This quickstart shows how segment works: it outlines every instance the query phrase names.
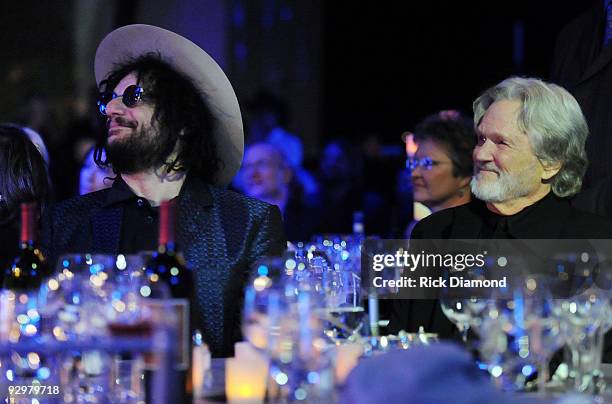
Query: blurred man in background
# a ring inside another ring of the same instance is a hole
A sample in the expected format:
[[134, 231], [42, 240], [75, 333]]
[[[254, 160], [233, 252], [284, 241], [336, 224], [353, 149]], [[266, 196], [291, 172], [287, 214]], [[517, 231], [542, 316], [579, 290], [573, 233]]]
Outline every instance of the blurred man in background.
[[244, 194], [278, 206], [282, 213], [286, 237], [291, 241], [308, 241], [313, 236], [317, 223], [316, 206], [304, 196], [304, 191], [299, 182], [295, 180], [292, 169], [282, 150], [272, 144], [264, 142], [252, 144], [246, 148], [244, 160], [239, 174], [243, 187]]
[[[288, 129], [290, 118], [289, 109], [286, 103], [277, 96], [267, 91], [259, 91], [252, 100], [247, 103], [247, 127], [246, 144], [261, 142], [266, 142], [281, 150], [285, 157], [286, 161], [293, 171], [294, 180], [298, 182], [305, 193], [308, 197], [315, 198], [318, 191], [318, 185], [314, 178], [303, 166], [303, 147], [301, 139], [295, 134], [291, 133]], [[237, 181], [234, 185], [239, 189], [243, 187]]]

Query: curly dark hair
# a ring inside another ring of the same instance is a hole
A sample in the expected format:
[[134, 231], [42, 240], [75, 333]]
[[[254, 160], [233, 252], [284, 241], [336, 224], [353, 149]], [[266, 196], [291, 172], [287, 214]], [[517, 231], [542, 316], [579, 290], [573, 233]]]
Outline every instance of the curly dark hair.
[[12, 124], [0, 124], [0, 225], [17, 219], [21, 202], [37, 202], [42, 210], [50, 195], [50, 183], [46, 163], [39, 151], [22, 128]]
[[[217, 174], [223, 166], [217, 154], [217, 146], [212, 135], [212, 130], [215, 124], [214, 118], [202, 94], [198, 90], [191, 79], [177, 71], [164, 61], [159, 53], [149, 53], [139, 57], [130, 59], [116, 66], [100, 84], [100, 90], [106, 92], [112, 91], [123, 78], [132, 72], [136, 75], [139, 84], [145, 89], [144, 100], [154, 105], [153, 120], [157, 122], [160, 131], [178, 141], [178, 153], [175, 159], [167, 163], [167, 171], [184, 171], [188, 170], [209, 183], [213, 183]], [[94, 152], [94, 161], [101, 166], [111, 166], [107, 159], [103, 159], [102, 153], [107, 141], [105, 130], [104, 137]], [[168, 159], [173, 151], [176, 141], [165, 150], [164, 162]]]
[[456, 177], [467, 177], [473, 175], [473, 163], [472, 152], [477, 142], [473, 121], [466, 117], [455, 111], [441, 111], [441, 112], [427, 116], [417, 125], [414, 131], [414, 136], [415, 142], [426, 140], [434, 141], [447, 150], [453, 163], [453, 175]]

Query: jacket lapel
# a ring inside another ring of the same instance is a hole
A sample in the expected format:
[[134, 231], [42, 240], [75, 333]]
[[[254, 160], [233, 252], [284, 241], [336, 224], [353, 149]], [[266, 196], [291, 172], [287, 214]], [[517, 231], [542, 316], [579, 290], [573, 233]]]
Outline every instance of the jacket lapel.
[[[212, 233], [206, 230], [213, 226], [211, 213], [213, 202], [212, 196], [207, 185], [198, 179], [187, 176], [186, 181], [179, 195], [178, 217], [177, 226], [178, 246], [182, 249], [186, 258], [190, 260], [199, 260], [205, 257], [211, 257], [213, 253], [208, 238]], [[199, 262], [192, 262], [192, 264], [199, 264]]]
[[178, 246], [183, 252], [185, 259], [192, 268], [196, 294], [194, 304], [193, 328], [199, 328], [203, 333], [206, 340], [215, 347], [221, 347], [223, 343], [223, 336], [220, 331], [224, 326], [223, 316], [224, 284], [224, 270], [227, 266], [223, 232], [213, 206], [213, 199], [207, 184], [196, 178], [192, 178], [188, 176], [179, 196], [177, 231], [177, 240]]

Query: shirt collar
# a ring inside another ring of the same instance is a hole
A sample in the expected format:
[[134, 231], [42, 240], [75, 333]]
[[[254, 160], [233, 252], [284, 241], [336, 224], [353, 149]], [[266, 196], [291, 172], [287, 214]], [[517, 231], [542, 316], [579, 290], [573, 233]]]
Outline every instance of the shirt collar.
[[137, 198], [137, 196], [130, 188], [125, 182], [120, 175], [117, 175], [107, 195], [104, 205], [102, 205], [106, 207], [115, 204], [123, 202], [128, 200]]
[[[178, 195], [179, 200], [186, 199], [196, 199], [201, 206], [212, 206], [213, 200], [208, 184], [194, 176], [187, 175], [187, 177]], [[137, 199], [138, 197], [125, 182], [119, 174], [117, 176], [107, 195], [103, 206], [107, 207], [111, 205], [127, 201], [131, 199]]]
[[549, 192], [545, 197], [517, 213], [513, 215], [505, 216], [499, 215], [488, 210], [484, 217], [485, 223], [493, 228], [497, 226], [502, 226], [507, 234], [515, 238], [547, 238], [560, 232], [563, 219], [566, 215], [566, 210], [569, 209], [569, 202], [562, 198], [557, 197], [553, 192]]

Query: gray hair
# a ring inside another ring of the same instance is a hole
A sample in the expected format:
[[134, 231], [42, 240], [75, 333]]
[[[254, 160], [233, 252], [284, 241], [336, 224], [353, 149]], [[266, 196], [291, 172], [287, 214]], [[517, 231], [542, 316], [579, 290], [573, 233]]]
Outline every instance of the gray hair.
[[553, 193], [561, 198], [574, 195], [580, 191], [584, 174], [588, 163], [585, 148], [585, 144], [588, 133], [588, 126], [577, 101], [567, 90], [557, 85], [533, 78], [511, 77], [488, 89], [474, 101], [473, 106], [475, 126], [479, 124], [489, 106], [499, 100], [516, 100], [522, 103], [518, 117], [518, 127], [527, 134], [536, 155], [544, 166], [561, 162], [561, 170], [550, 180]]

